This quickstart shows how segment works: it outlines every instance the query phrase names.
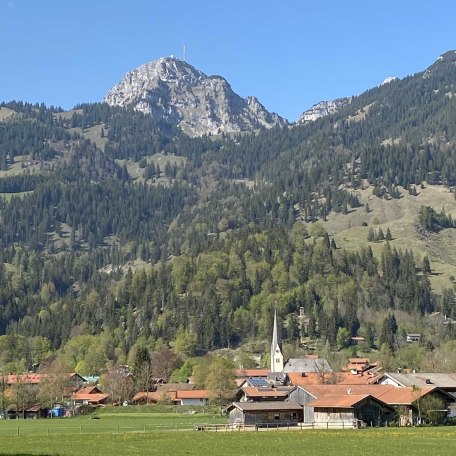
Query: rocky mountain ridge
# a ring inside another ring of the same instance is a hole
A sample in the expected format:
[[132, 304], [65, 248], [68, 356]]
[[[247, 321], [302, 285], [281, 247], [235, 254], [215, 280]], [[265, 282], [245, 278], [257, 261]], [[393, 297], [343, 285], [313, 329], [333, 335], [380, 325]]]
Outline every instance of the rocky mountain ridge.
[[346, 97], [328, 101], [321, 101], [314, 105], [309, 109], [304, 112], [299, 118], [296, 123], [298, 125], [306, 124], [314, 121], [322, 117], [333, 114], [350, 103], [352, 99], [351, 97]]
[[228, 82], [222, 76], [209, 76], [184, 61], [174, 57], [167, 57], [142, 65], [125, 75], [122, 80], [109, 91], [104, 100], [112, 106], [131, 106], [144, 113], [163, 118], [175, 124], [190, 136], [214, 135], [224, 133], [233, 133], [271, 127], [278, 125], [286, 126], [288, 122], [277, 114], [268, 112], [264, 106], [254, 97], [243, 98], [234, 92]]

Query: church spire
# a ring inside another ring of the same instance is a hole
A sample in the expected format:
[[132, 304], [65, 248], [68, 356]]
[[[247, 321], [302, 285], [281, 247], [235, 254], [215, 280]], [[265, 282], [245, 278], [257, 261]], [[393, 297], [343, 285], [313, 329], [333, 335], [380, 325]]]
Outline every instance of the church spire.
[[274, 320], [272, 340], [271, 347], [270, 356], [271, 368], [271, 372], [283, 372], [283, 355], [280, 346], [279, 335], [278, 331], [277, 318], [277, 311], [275, 308], [274, 313]]

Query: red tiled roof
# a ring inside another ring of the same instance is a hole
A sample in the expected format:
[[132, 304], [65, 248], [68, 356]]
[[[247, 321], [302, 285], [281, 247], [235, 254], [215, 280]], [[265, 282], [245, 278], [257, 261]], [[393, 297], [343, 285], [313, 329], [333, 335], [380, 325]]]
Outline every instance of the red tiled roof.
[[323, 407], [346, 408], [353, 408], [357, 404], [363, 400], [371, 396], [368, 395], [347, 395], [326, 395], [318, 398], [312, 401], [307, 404], [308, 406], [317, 407]]
[[[9, 374], [5, 376], [6, 383], [9, 385], [16, 383], [31, 384], [39, 384], [42, 380], [50, 375], [46, 373], [27, 373], [25, 374]], [[76, 376], [81, 377], [76, 373], [67, 373], [67, 375], [70, 379]], [[2, 378], [2, 375], [0, 375], [0, 378]]]
[[132, 399], [133, 402], [139, 402], [143, 400], [147, 401], [148, 402], [157, 402], [163, 398], [163, 395], [155, 391], [156, 392], [140, 392], [136, 393]]
[[254, 397], [287, 397], [289, 393], [293, 388], [285, 389], [278, 390], [274, 388], [263, 388], [247, 387], [243, 387], [241, 391], [244, 391], [246, 395], [253, 398]]
[[90, 386], [86, 387], [83, 387], [76, 391], [77, 394], [84, 394], [88, 395], [92, 394], [101, 393], [103, 392], [96, 386]]
[[6, 377], [6, 383], [9, 385], [17, 383], [30, 384], [39, 384], [42, 380], [43, 378], [47, 377], [47, 374], [39, 374], [31, 373], [29, 374], [8, 374]]
[[237, 378], [236, 380], [235, 378], [235, 383], [238, 388], [241, 387], [242, 383], [243, 385], [245, 381], [246, 383], [246, 379], [244, 378]]
[[352, 374], [348, 372], [341, 372], [336, 374], [335, 376], [337, 384], [344, 385], [362, 385], [373, 384], [383, 375], [380, 373], [378, 373], [371, 375], [367, 373], [358, 374]]
[[391, 385], [380, 385], [374, 384], [372, 385], [308, 385], [302, 387], [311, 395], [318, 399], [325, 396], [337, 395], [338, 396], [369, 395], [389, 405], [410, 405], [419, 398], [439, 388], [433, 387], [425, 387], [418, 389], [414, 389], [410, 387], [398, 387]]
[[288, 372], [287, 375], [290, 382], [292, 386], [305, 385], [310, 385], [321, 384], [324, 382], [329, 382], [333, 376], [331, 372], [320, 373], [316, 372], [309, 372], [305, 373], [295, 372]]
[[369, 359], [367, 358], [349, 358], [349, 363], [352, 364], [367, 364], [369, 363]]
[[71, 396], [71, 400], [78, 401], [86, 401], [92, 403], [99, 403], [105, 401], [109, 396], [110, 395], [101, 393], [87, 394], [81, 394], [75, 393]]
[[267, 377], [268, 375], [271, 371], [268, 369], [236, 369], [235, 372], [236, 377]]
[[385, 393], [381, 395], [381, 400], [389, 404], [400, 405], [410, 405], [418, 399], [437, 389], [434, 385], [430, 387], [422, 387], [417, 389], [410, 387], [394, 387]]
[[209, 392], [206, 390], [181, 390], [176, 392], [175, 400], [184, 399], [208, 399], [209, 397]]
[[339, 385], [328, 384], [324, 385], [309, 385], [304, 387], [304, 389], [316, 398], [327, 395], [350, 395], [348, 394], [357, 395], [371, 395], [375, 397], [378, 397], [391, 389], [396, 387], [389, 385]]

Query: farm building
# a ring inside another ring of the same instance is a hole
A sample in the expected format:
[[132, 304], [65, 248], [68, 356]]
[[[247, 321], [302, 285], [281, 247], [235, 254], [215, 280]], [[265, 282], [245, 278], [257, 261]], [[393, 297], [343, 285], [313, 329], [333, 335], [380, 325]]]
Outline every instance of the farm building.
[[383, 402], [370, 395], [357, 395], [348, 394], [344, 395], [329, 395], [323, 396], [308, 403], [304, 408], [312, 408], [315, 423], [324, 423], [337, 424], [344, 423], [350, 425], [361, 422], [373, 426], [379, 426], [394, 419], [394, 409]]
[[296, 424], [302, 421], [302, 416], [303, 408], [298, 404], [288, 401], [276, 401], [272, 402], [234, 402], [226, 409], [229, 414], [229, 420], [230, 424], [261, 425], [285, 425]]

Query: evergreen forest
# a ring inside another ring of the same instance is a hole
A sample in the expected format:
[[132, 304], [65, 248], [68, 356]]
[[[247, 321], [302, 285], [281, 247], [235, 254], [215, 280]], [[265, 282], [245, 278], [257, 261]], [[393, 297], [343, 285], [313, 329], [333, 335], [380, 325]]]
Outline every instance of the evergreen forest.
[[[456, 161], [456, 53], [448, 52], [423, 72], [379, 86], [355, 97], [336, 113], [307, 124], [261, 130], [247, 134], [189, 137], [172, 125], [128, 108], [115, 108], [103, 103], [82, 104], [67, 112], [55, 107], [14, 101], [0, 104], [0, 143], [0, 371], [27, 372], [52, 357], [63, 359], [69, 368], [85, 375], [96, 375], [109, 366], [131, 364], [139, 350], [159, 351], [169, 347], [181, 362], [220, 349], [240, 350], [246, 357], [259, 354], [266, 365], [274, 307], [282, 324], [282, 338], [290, 355], [316, 349], [348, 353], [372, 353], [390, 367], [415, 367], [456, 343], [456, 301], [453, 271], [456, 261], [449, 251], [442, 261], [451, 269], [439, 278], [434, 244], [444, 251], [454, 249], [456, 206], [438, 199], [420, 205], [413, 217], [413, 232], [427, 247], [425, 254], [412, 243], [396, 242], [401, 228], [375, 208], [379, 200], [386, 208], [399, 207], [409, 198], [417, 200], [426, 189], [437, 189], [455, 201]], [[358, 244], [345, 247], [343, 229], [335, 230], [327, 223], [336, 219], [352, 233], [355, 214], [372, 214], [356, 227], [364, 238]], [[404, 340], [407, 332], [421, 332], [423, 341], [412, 355]], [[353, 336], [364, 336], [363, 346], [352, 346]]]

